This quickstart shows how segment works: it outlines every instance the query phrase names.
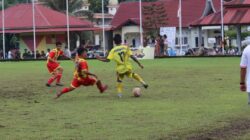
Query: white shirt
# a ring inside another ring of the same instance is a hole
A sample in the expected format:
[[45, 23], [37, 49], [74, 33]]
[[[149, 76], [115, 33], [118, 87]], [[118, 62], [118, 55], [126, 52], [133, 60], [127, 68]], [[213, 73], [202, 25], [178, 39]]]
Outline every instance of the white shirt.
[[247, 69], [246, 78], [246, 82], [247, 92], [250, 92], [250, 45], [248, 45], [244, 50], [242, 54], [240, 65], [241, 68], [247, 68], [246, 71]]
[[8, 59], [12, 59], [12, 52], [10, 51], [8, 51]]
[[64, 51], [64, 55], [70, 58], [71, 58], [71, 51], [70, 53], [69, 49], [65, 49]]

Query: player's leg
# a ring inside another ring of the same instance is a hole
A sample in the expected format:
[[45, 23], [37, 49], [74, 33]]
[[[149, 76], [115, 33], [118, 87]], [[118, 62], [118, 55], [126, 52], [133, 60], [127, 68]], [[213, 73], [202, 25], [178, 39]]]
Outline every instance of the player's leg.
[[121, 74], [117, 73], [117, 93], [119, 94], [117, 94], [120, 99], [122, 96], [123, 86], [122, 81], [124, 77], [124, 74]]
[[56, 85], [59, 86], [63, 86], [60, 81], [61, 81], [63, 70], [63, 69], [60, 65], [57, 69]]
[[128, 72], [127, 75], [128, 77], [132, 77], [134, 79], [138, 81], [142, 84], [144, 88], [148, 88], [148, 85], [139, 74], [131, 72]]
[[100, 92], [101, 93], [103, 93], [106, 89], [107, 91], [108, 86], [102, 83], [101, 80], [97, 80], [96, 85]]
[[64, 94], [73, 90], [80, 86], [81, 84], [77, 79], [73, 79], [71, 83], [71, 86], [67, 88], [63, 88], [58, 94], [57, 92], [55, 99], [56, 99], [63, 95]]
[[250, 92], [248, 92], [248, 105], [250, 105]]
[[57, 75], [56, 71], [55, 71], [51, 73], [51, 77], [49, 79], [46, 84], [46, 86], [50, 87], [53, 82], [57, 77]]

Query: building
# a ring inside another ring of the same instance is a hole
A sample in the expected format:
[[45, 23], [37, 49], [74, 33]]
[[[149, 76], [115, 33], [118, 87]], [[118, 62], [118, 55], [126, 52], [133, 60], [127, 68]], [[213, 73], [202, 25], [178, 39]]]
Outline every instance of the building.
[[[193, 22], [205, 16], [218, 11], [220, 7], [220, 0], [186, 0], [182, 2], [182, 34], [183, 32], [182, 40], [184, 49], [187, 48], [199, 47], [201, 45], [205, 46], [205, 36], [203, 40], [203, 43], [199, 45], [198, 36], [199, 38], [199, 28], [193, 27], [191, 25]], [[111, 23], [114, 33], [121, 33], [124, 41], [125, 41], [129, 44], [135, 44], [136, 46], [140, 45], [140, 41], [139, 34], [140, 29], [139, 3], [137, 2], [125, 2], [121, 3]], [[179, 34], [179, 20], [177, 16], [178, 15], [179, 1], [177, 0], [160, 0], [156, 2], [143, 2], [141, 6], [145, 6], [155, 4], [159, 4], [164, 5], [167, 18], [166, 24], [161, 27], [174, 27], [176, 30], [175, 49], [179, 49], [179, 40], [178, 42]], [[205, 28], [202, 34], [205, 35]], [[144, 31], [146, 30], [144, 27]]]

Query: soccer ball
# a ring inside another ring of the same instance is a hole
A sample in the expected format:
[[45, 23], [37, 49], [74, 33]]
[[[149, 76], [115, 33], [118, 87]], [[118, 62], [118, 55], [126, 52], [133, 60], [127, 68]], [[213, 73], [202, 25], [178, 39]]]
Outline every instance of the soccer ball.
[[140, 97], [141, 95], [141, 88], [137, 87], [136, 87], [134, 88], [133, 88], [132, 92], [135, 98], [136, 97]]

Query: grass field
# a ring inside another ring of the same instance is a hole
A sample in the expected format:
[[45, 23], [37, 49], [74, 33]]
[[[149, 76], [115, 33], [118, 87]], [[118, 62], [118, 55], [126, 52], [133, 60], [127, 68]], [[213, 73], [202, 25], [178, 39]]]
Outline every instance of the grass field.
[[[49, 88], [45, 87], [46, 80], [49, 78], [44, 62], [39, 61], [35, 62], [0, 62], [0, 140], [7, 140], [85, 140], [157, 140], [180, 139], [248, 139], [250, 136], [250, 108], [247, 104], [247, 95], [239, 91], [239, 64], [240, 58], [175, 58], [171, 59], [165, 59], [147, 60], [141, 61], [146, 68], [142, 70], [135, 65], [135, 71], [143, 76], [150, 86], [148, 90], [143, 90], [143, 95], [139, 98], [133, 98], [131, 92], [132, 88], [140, 84], [130, 79], [125, 79], [125, 89], [123, 99], [118, 99], [116, 95], [114, 67], [114, 63], [104, 63], [93, 60], [89, 60], [90, 71], [96, 73], [103, 81], [109, 85], [109, 90], [104, 94], [99, 94], [95, 87], [82, 87], [70, 93], [66, 94], [57, 100], [53, 100], [55, 93], [62, 87], [53, 87]], [[61, 64], [64, 68], [63, 83], [68, 86], [72, 78], [72, 73], [75, 65], [69, 61], [62, 61]]]

